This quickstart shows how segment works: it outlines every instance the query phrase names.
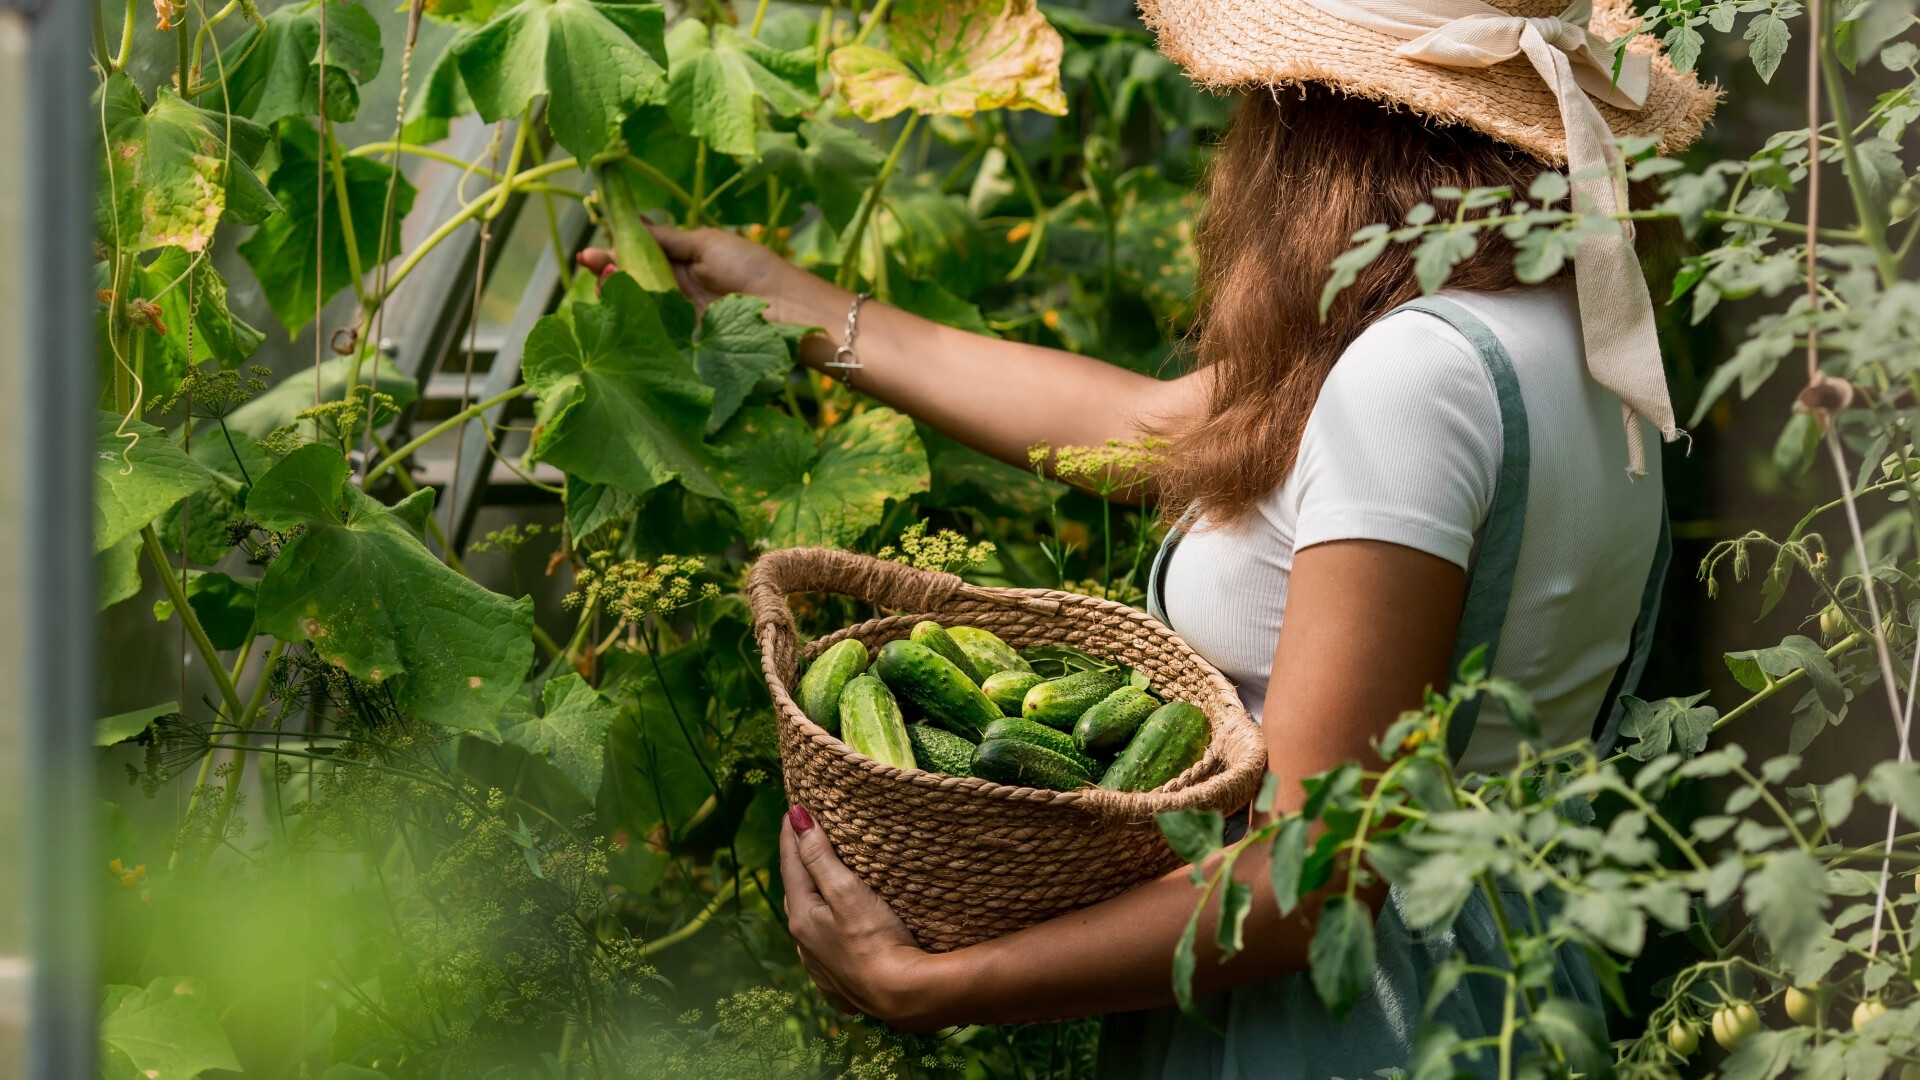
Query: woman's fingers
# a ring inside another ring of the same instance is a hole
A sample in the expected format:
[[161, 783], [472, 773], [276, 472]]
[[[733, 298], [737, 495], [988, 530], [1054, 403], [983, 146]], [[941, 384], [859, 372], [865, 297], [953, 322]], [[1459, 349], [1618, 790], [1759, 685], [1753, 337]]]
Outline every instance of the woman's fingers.
[[678, 262], [694, 261], [699, 255], [702, 244], [699, 232], [648, 223], [647, 227], [670, 260]]
[[788, 920], [798, 936], [799, 925], [813, 916], [816, 910], [828, 907], [803, 859], [791, 812], [783, 822], [779, 839], [779, 851]]

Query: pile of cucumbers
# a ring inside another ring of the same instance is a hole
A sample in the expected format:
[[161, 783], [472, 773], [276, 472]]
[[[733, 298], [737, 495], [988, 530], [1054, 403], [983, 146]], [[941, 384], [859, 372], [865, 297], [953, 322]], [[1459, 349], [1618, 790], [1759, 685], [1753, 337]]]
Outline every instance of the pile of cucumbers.
[[1039, 645], [1019, 652], [987, 630], [921, 621], [906, 639], [887, 642], [871, 660], [866, 645], [848, 637], [818, 655], [798, 682], [796, 702], [808, 718], [866, 757], [890, 766], [987, 779], [999, 783], [1064, 791], [1094, 785], [1117, 791], [1149, 792], [1182, 773], [1203, 756], [1211, 735], [1204, 713], [1192, 703], [1156, 699], [1143, 672], [1064, 645]]

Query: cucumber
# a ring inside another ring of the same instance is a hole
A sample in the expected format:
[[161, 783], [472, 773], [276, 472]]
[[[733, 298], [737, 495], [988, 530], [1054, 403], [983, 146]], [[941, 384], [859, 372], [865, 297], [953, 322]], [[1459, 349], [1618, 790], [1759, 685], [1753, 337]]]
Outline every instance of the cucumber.
[[984, 681], [999, 673], [1010, 671], [1026, 673], [1032, 671], [1031, 666], [1009, 645], [991, 632], [971, 626], [948, 627], [948, 634], [966, 654]]
[[810, 720], [830, 733], [838, 734], [840, 730], [839, 701], [845, 686], [854, 677], [865, 671], [868, 665], [867, 647], [856, 639], [848, 638], [834, 644], [816, 657], [799, 682], [795, 695], [795, 701]]
[[1071, 736], [1050, 727], [1020, 718], [1006, 718], [995, 722], [986, 729], [984, 740], [1019, 739], [1045, 747], [1067, 758], [1092, 777], [1098, 778], [1103, 771], [1103, 766], [1077, 749]]
[[1179, 775], [1201, 758], [1209, 744], [1210, 732], [1206, 718], [1199, 708], [1189, 703], [1176, 701], [1156, 709], [1101, 779], [1100, 786], [1112, 790], [1143, 792], [1154, 790]]
[[1037, 744], [1019, 739], [998, 739], [982, 743], [974, 753], [971, 765], [972, 775], [1005, 784], [1065, 791], [1087, 786], [1092, 782], [1090, 776], [1066, 757]]
[[1020, 716], [1024, 698], [1028, 690], [1046, 680], [1031, 672], [1007, 670], [989, 676], [982, 685], [983, 692], [1008, 716]]
[[1001, 711], [960, 669], [931, 649], [908, 640], [895, 640], [883, 646], [870, 671], [886, 682], [889, 687], [919, 709], [933, 722], [953, 733], [977, 741], [986, 726], [1002, 716]]
[[907, 734], [919, 767], [928, 771], [955, 776], [969, 776], [971, 760], [975, 748], [973, 743], [946, 730], [927, 724], [907, 725]]
[[840, 697], [839, 708], [843, 741], [851, 748], [882, 764], [904, 769], [917, 767], [914, 752], [898, 705], [886, 684], [871, 675], [858, 675], [847, 683]]
[[1153, 696], [1131, 685], [1121, 687], [1085, 711], [1073, 727], [1073, 742], [1081, 752], [1091, 755], [1110, 756], [1125, 748], [1138, 729], [1161, 703]]
[[1080, 671], [1062, 678], [1043, 682], [1031, 688], [1023, 700], [1021, 716], [1063, 730], [1070, 730], [1083, 713], [1122, 685], [1126, 678], [1124, 672], [1115, 669]]
[[917, 623], [912, 629], [909, 640], [926, 647], [943, 657], [953, 664], [972, 682], [977, 685], [984, 679], [982, 674], [948, 631], [936, 622], [928, 620]]

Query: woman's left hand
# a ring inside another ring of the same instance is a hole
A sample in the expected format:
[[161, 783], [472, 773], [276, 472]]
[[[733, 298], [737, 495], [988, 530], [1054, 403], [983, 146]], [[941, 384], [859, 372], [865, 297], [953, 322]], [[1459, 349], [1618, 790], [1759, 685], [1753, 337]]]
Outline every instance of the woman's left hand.
[[801, 960], [826, 997], [843, 1012], [863, 1014], [906, 1031], [932, 1031], [951, 1024], [939, 1017], [942, 1007], [936, 988], [943, 984], [936, 972], [946, 957], [922, 950], [889, 905], [839, 860], [826, 836], [803, 807], [796, 806], [788, 813], [779, 842], [789, 930], [798, 943]]

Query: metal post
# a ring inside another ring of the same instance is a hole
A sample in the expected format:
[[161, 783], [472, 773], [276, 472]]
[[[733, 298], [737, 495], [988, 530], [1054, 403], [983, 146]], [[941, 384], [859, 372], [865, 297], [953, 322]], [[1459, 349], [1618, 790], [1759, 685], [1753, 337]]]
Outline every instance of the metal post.
[[92, 949], [93, 895], [99, 872], [92, 854], [95, 816], [90, 738], [93, 622], [92, 449], [94, 434], [90, 211], [95, 134], [89, 111], [88, 9], [82, 0], [0, 0], [0, 740], [0, 871], [0, 1075], [53, 1080], [95, 1076], [96, 989]]

